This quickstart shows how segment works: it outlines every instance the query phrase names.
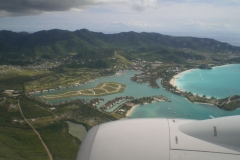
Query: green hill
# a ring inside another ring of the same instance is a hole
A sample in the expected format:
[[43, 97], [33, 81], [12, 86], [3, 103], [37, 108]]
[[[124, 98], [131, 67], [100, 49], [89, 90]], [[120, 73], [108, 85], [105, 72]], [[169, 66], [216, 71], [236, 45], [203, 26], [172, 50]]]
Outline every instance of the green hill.
[[[13, 64], [19, 61], [26, 60], [25, 63], [31, 63], [25, 58], [48, 58], [48, 59], [65, 57], [72, 53], [76, 54], [73, 58], [80, 59], [99, 59], [113, 56], [115, 51], [124, 51], [123, 56], [129, 59], [136, 57], [141, 57], [150, 60], [154, 59], [155, 55], [160, 60], [167, 60], [172, 59], [177, 62], [183, 57], [190, 57], [193, 55], [183, 51], [179, 51], [179, 49], [189, 49], [194, 51], [209, 52], [215, 53], [219, 52], [224, 53], [240, 53], [240, 47], [233, 46], [229, 44], [206, 38], [182, 37], [176, 37], [158, 34], [159, 33], [148, 33], [144, 32], [140, 33], [132, 32], [126, 32], [115, 34], [105, 34], [96, 32], [92, 32], [86, 29], [77, 30], [73, 32], [65, 30], [54, 29], [52, 30], [35, 32], [31, 34], [24, 32], [19, 33], [8, 31], [0, 31], [0, 64], [9, 63]], [[202, 58], [201, 56], [197, 55], [193, 58]], [[148, 53], [144, 57], [143, 53]]]

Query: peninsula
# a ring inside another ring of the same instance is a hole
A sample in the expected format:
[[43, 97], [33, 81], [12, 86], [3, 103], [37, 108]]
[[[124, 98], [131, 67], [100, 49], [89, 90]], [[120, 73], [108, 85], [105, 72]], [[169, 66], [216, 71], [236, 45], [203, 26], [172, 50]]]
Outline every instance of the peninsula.
[[118, 83], [112, 82], [104, 82], [106, 83], [101, 83], [96, 86], [97, 87], [86, 89], [74, 91], [71, 91], [65, 92], [58, 94], [50, 94], [41, 96], [39, 97], [46, 100], [57, 99], [69, 97], [80, 96], [100, 96], [114, 94], [124, 92], [126, 85]]

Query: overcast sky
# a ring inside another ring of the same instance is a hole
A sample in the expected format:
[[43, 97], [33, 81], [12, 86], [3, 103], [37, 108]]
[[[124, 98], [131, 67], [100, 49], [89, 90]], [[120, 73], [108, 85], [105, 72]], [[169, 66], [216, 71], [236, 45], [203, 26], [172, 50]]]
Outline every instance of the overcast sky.
[[219, 33], [240, 34], [240, 0], [0, 0], [0, 30], [24, 31], [33, 32], [41, 30], [47, 30], [55, 28], [70, 30], [72, 31], [84, 28], [94, 31], [108, 33], [116, 33], [125, 31], [169, 33], [196, 34], [208, 33], [211, 34]]

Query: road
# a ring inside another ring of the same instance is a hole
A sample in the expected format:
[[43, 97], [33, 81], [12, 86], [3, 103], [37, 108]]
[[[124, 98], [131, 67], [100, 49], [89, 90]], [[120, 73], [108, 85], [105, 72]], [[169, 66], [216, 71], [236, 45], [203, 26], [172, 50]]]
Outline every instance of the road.
[[21, 107], [19, 103], [19, 99], [18, 102], [18, 106], [21, 114], [24, 119], [29, 125], [37, 135], [42, 143], [48, 155], [49, 159], [49, 160], [53, 160], [52, 156], [47, 146], [42, 139], [41, 136], [37, 131], [25, 117], [23, 114]]

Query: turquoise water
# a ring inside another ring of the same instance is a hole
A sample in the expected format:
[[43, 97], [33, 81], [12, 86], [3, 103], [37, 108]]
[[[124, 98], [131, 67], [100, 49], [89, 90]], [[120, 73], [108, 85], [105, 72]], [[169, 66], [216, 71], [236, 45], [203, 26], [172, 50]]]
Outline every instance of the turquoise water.
[[[127, 73], [121, 76], [107, 77], [99, 79], [95, 81], [79, 87], [68, 89], [69, 90], [76, 90], [90, 88], [97, 86], [101, 82], [116, 82], [128, 85], [127, 86], [124, 92], [116, 94], [98, 97], [100, 98], [104, 98], [106, 102], [116, 97], [125, 96], [133, 96], [136, 98], [151, 96], [158, 95], [163, 95], [169, 98], [173, 102], [164, 102], [148, 104], [146, 105], [137, 107], [132, 114], [130, 118], [178, 118], [201, 119], [209, 119], [210, 115], [214, 117], [220, 117], [234, 115], [240, 115], [240, 109], [233, 111], [226, 111], [218, 109], [216, 106], [205, 104], [195, 104], [190, 102], [184, 97], [179, 96], [171, 93], [163, 89], [161, 85], [161, 80], [157, 80], [160, 87], [159, 89], [155, 89], [148, 86], [148, 84], [138, 84], [130, 80], [130, 77], [139, 72], [133, 71], [128, 71]], [[56, 100], [48, 101], [54, 103], [62, 102], [67, 100], [80, 98], [89, 101], [95, 97], [77, 96], [79, 97], [74, 97]], [[38, 96], [46, 94], [55, 94], [64, 91], [54, 91], [33, 95]], [[103, 104], [102, 102], [98, 107]]]
[[240, 65], [238, 64], [234, 64], [232, 65], [224, 65], [226, 66], [215, 67], [211, 70], [206, 70], [196, 69], [181, 75], [176, 81], [176, 85], [180, 88], [186, 91], [190, 91], [195, 94], [204, 95], [208, 96], [209, 97], [213, 96], [217, 98], [223, 98], [228, 97], [232, 95], [240, 95]]

